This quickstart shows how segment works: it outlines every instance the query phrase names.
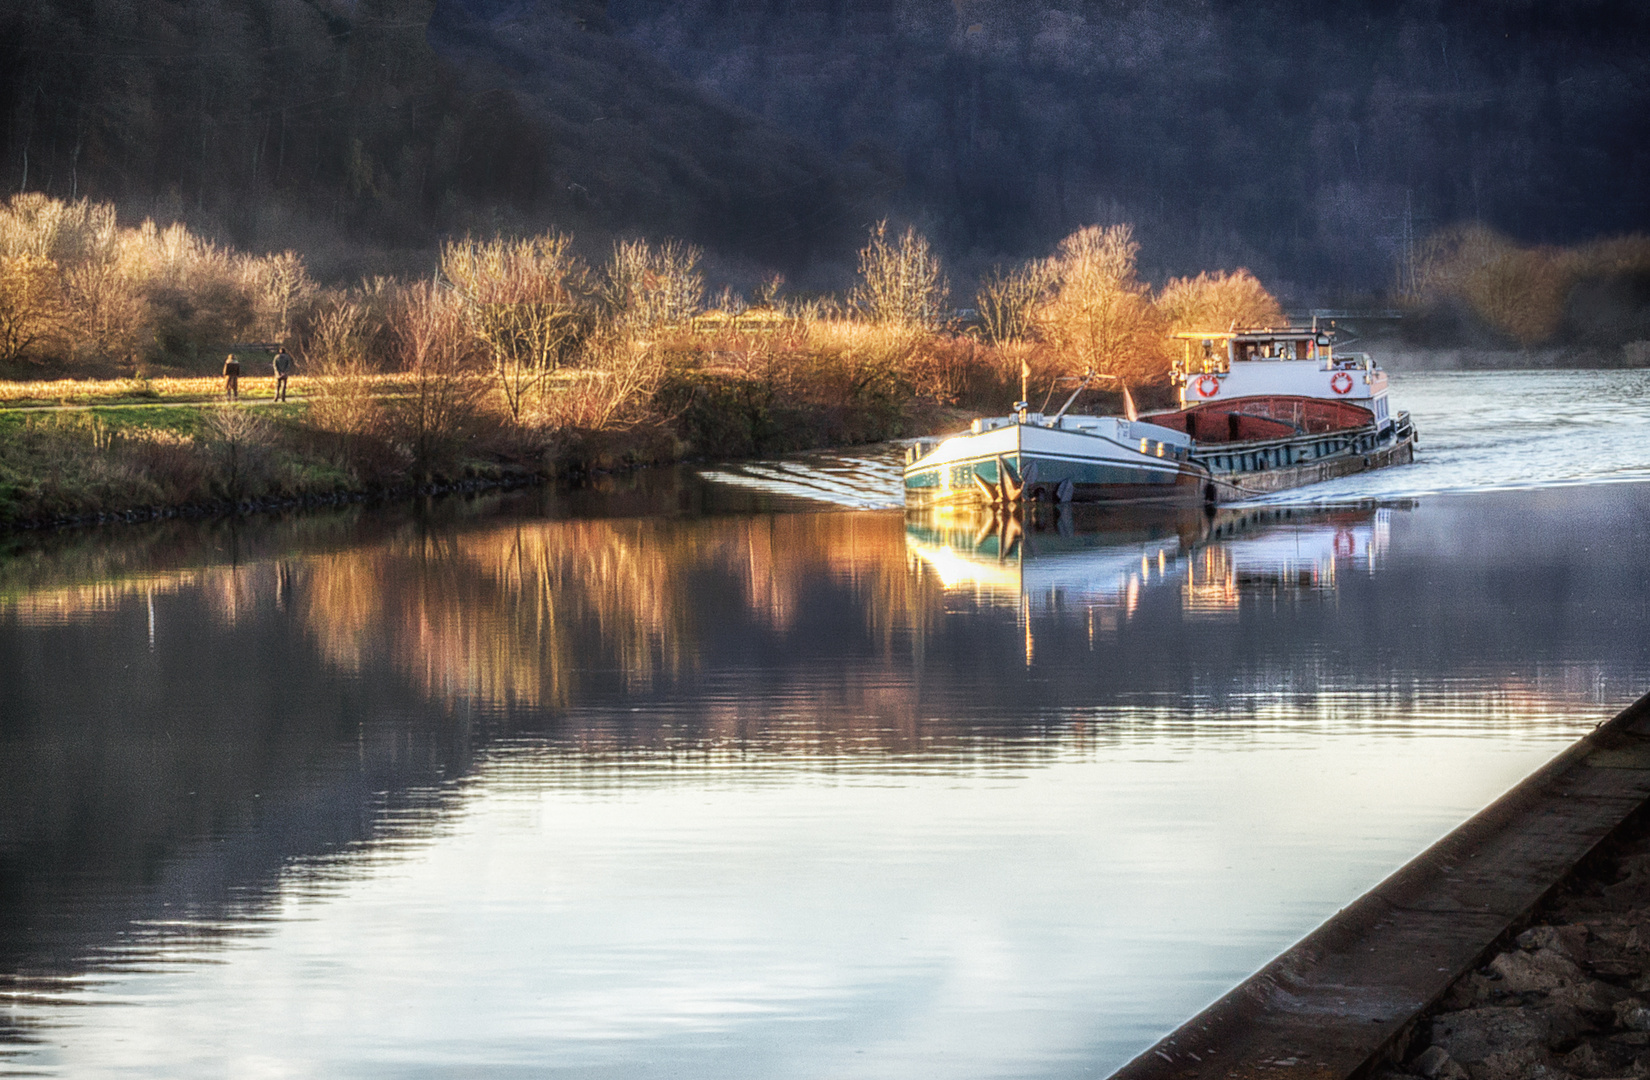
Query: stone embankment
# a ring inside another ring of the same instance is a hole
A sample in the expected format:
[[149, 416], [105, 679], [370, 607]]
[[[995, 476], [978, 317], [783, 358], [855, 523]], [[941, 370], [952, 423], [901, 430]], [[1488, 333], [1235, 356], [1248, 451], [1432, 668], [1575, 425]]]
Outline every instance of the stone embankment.
[[1547, 1080], [1650, 1077], [1650, 694], [1561, 753], [1501, 798], [1348, 906], [1260, 971], [1118, 1071], [1113, 1080], [1399, 1080]]
[[1650, 1076], [1650, 819], [1639, 814], [1609, 845], [1576, 871], [1526, 928], [1484, 965], [1453, 983], [1437, 1007], [1418, 1023], [1402, 1062], [1376, 1074], [1386, 1080], [1417, 1076], [1426, 1080], [1560, 1080]]

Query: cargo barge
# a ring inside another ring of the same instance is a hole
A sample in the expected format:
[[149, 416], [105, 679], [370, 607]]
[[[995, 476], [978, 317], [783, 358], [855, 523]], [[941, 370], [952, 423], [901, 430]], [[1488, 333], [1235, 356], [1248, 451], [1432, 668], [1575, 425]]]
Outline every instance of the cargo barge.
[[1070, 406], [1095, 377], [1085, 377], [1060, 411], [1049, 417], [1018, 401], [1011, 415], [976, 419], [968, 431], [940, 440], [919, 440], [907, 450], [904, 481], [906, 506], [1019, 506], [1027, 502], [1108, 502], [1171, 501], [1215, 503], [1235, 501], [1412, 460], [1417, 435], [1408, 414], [1390, 408], [1387, 374], [1365, 353], [1336, 352], [1331, 331], [1308, 327], [1279, 330], [1182, 334], [1183, 354], [1172, 367], [1180, 408], [1148, 415], [1102, 416], [1070, 413]]

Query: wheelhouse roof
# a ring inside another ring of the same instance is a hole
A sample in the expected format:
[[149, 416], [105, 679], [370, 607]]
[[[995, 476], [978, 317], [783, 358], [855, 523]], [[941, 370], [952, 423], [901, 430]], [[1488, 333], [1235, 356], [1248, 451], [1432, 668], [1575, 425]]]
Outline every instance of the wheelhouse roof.
[[1174, 334], [1178, 339], [1209, 341], [1233, 341], [1241, 343], [1263, 343], [1279, 341], [1315, 341], [1320, 344], [1328, 345], [1333, 334], [1333, 329], [1317, 329], [1306, 327], [1292, 327], [1291, 328], [1243, 331], [1185, 331]]

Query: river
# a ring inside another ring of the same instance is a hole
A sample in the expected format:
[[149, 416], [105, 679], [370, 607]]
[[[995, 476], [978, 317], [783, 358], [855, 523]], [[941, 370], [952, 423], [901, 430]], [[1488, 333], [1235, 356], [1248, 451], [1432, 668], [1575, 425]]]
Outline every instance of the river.
[[1393, 375], [1424, 440], [1417, 463], [1217, 513], [1081, 513], [1020, 532], [905, 517], [898, 511], [898, 448], [636, 475], [586, 490], [12, 538], [0, 556], [0, 1074], [76, 1077], [1103, 1077], [1650, 686], [1650, 372]]

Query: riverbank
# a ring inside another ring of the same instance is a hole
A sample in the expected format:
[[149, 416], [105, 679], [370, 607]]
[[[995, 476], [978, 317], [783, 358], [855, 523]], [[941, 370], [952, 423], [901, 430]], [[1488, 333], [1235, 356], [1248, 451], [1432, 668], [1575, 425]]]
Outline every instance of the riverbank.
[[1379, 340], [1363, 344], [1389, 372], [1502, 372], [1558, 370], [1622, 370], [1650, 368], [1650, 341], [1633, 341], [1621, 346], [1604, 347], [1580, 345], [1519, 349], [1497, 349], [1462, 347], [1415, 347], [1399, 341]]
[[509, 420], [494, 410], [475, 408], [436, 435], [420, 424], [418, 388], [391, 376], [344, 396], [317, 379], [294, 380], [294, 400], [276, 402], [269, 379], [243, 379], [241, 400], [230, 403], [213, 394], [217, 380], [87, 380], [23, 387], [0, 385], [0, 531], [251, 512], [553, 483], [577, 483], [593, 475], [699, 459], [736, 459], [872, 442], [954, 428], [961, 414], [923, 395], [884, 395], [878, 401], [830, 400], [826, 394], [781, 395], [749, 381], [696, 373], [667, 384], [657, 396], [662, 406], [641, 420], [596, 429]]

